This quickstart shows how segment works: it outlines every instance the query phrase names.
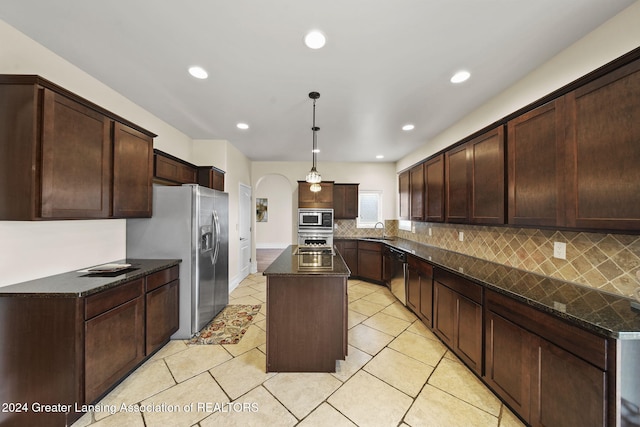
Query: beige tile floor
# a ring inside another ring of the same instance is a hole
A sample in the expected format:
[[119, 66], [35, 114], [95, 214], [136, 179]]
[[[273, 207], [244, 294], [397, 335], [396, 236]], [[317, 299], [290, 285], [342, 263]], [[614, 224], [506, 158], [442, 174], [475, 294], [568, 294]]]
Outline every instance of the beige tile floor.
[[230, 304], [262, 304], [262, 309], [238, 345], [188, 345], [182, 340], [171, 341], [127, 378], [101, 401], [94, 411], [86, 414], [72, 427], [137, 426], [302, 426], [307, 427], [376, 426], [495, 426], [506, 427], [523, 425], [416, 317], [396, 300], [385, 287], [355, 280], [349, 280], [349, 355], [346, 361], [338, 361], [336, 373], [265, 373], [266, 307], [265, 276], [254, 274], [245, 279], [231, 294]]

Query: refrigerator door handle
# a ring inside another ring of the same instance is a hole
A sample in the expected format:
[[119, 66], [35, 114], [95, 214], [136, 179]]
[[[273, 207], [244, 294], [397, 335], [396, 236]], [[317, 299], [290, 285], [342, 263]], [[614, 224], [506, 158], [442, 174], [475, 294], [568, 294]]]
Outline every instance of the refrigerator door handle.
[[221, 233], [219, 217], [218, 216], [217, 211], [213, 210], [212, 216], [215, 232], [215, 247], [214, 252], [212, 256], [212, 264], [216, 264], [219, 255], [220, 243], [220, 233]]

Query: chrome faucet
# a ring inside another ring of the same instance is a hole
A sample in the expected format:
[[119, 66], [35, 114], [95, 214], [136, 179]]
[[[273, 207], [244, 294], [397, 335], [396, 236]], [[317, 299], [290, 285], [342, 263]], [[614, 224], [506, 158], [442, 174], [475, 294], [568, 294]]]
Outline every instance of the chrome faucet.
[[386, 237], [385, 234], [385, 224], [382, 222], [378, 222], [374, 225], [374, 229], [377, 229], [377, 225], [380, 224], [382, 227], [382, 238], [384, 239]]

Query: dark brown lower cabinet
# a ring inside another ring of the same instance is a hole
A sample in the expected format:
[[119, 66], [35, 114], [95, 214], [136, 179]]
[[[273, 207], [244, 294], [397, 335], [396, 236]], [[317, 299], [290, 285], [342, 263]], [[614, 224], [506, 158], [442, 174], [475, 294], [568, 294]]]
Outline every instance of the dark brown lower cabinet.
[[407, 259], [408, 268], [407, 287], [408, 292], [407, 299], [407, 305], [428, 327], [432, 327], [433, 309], [433, 267], [429, 264], [416, 257], [408, 256]]
[[[136, 366], [145, 357], [144, 342], [144, 311], [145, 303], [142, 291], [143, 279], [130, 283], [137, 288], [137, 297], [123, 303], [119, 300], [115, 300], [113, 295], [105, 296], [113, 301], [115, 305], [109, 304], [105, 312], [85, 321], [85, 402], [92, 402]], [[105, 299], [102, 295], [98, 294], [94, 298]]]
[[486, 297], [485, 332], [486, 365], [484, 380], [522, 419], [534, 426], [608, 426], [608, 417], [613, 416], [608, 408], [608, 364], [615, 363], [608, 354], [608, 346], [613, 344], [600, 337], [489, 290]]
[[[174, 266], [85, 297], [51, 295], [44, 293], [0, 296], [0, 379], [0, 402], [22, 402], [30, 408], [28, 412], [0, 412], [0, 426], [26, 426], [53, 427], [70, 425], [83, 414], [75, 408], [94, 403], [168, 340], [177, 327], [178, 315], [178, 286], [179, 266]], [[34, 411], [31, 405], [59, 405], [60, 411]]]
[[483, 288], [479, 285], [449, 272], [436, 268], [434, 272], [433, 329], [436, 335], [441, 338], [446, 345], [472, 369], [480, 375], [482, 371], [482, 327], [483, 323], [482, 308], [482, 298]]
[[146, 280], [146, 326], [147, 324], [145, 339], [146, 345], [144, 354], [149, 355], [159, 348], [170, 339], [171, 335], [177, 331], [179, 327], [179, 267], [177, 266], [149, 275]]
[[359, 277], [381, 283], [383, 278], [382, 275], [383, 270], [382, 265], [383, 265], [382, 256], [382, 244], [378, 242], [362, 241], [358, 241], [358, 267], [357, 269]]
[[347, 265], [347, 266], [351, 272], [352, 277], [358, 276], [358, 240], [335, 240], [335, 245], [338, 251]]

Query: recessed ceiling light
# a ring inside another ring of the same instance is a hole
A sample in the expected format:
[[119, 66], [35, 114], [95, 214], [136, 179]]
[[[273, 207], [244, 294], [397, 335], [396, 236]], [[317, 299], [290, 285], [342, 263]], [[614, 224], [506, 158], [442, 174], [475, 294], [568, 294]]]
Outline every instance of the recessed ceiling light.
[[384, 155], [376, 155], [376, 159], [383, 159], [384, 157]]
[[326, 38], [323, 33], [317, 30], [313, 30], [306, 34], [305, 39], [304, 37], [304, 42], [306, 46], [312, 49], [319, 49], [324, 46], [326, 42]]
[[470, 78], [470, 74], [468, 71], [462, 70], [457, 72], [451, 77], [450, 81], [453, 83], [460, 83], [465, 81]]
[[244, 130], [249, 129], [249, 125], [246, 123], [244, 123], [240, 122], [242, 123], [237, 123], [236, 127], [239, 129]]
[[201, 67], [197, 66], [193, 66], [189, 68], [189, 73], [194, 77], [200, 79], [205, 79], [208, 77], [208, 73]]
[[412, 124], [405, 124], [402, 128], [403, 131], [409, 131], [414, 129], [416, 127]]
[[320, 151], [320, 149], [316, 148], [317, 149], [313, 149], [312, 152], [313, 153], [319, 153]]

